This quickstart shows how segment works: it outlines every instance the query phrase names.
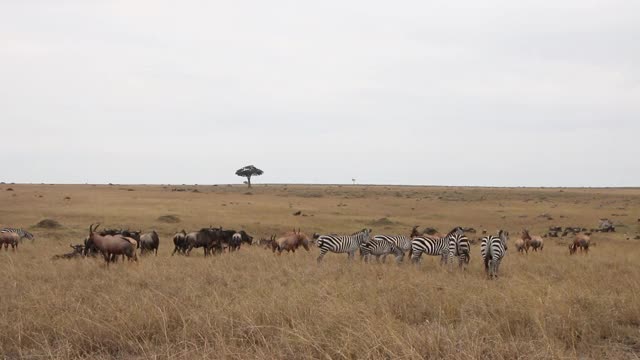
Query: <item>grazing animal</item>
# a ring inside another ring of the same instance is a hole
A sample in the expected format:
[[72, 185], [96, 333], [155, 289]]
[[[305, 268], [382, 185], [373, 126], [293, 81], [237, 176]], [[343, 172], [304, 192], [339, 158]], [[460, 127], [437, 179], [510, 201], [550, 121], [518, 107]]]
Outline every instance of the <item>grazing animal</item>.
[[18, 248], [18, 244], [20, 239], [20, 237], [17, 233], [11, 232], [0, 232], [0, 247], [4, 244], [5, 251], [9, 250], [7, 249], [10, 244], [13, 252], [14, 251]]
[[224, 252], [224, 249], [229, 249], [230, 252], [230, 244], [232, 241], [233, 235], [237, 233], [237, 231], [232, 229], [226, 230], [225, 230], [221, 227], [220, 227], [216, 229], [217, 231], [218, 229], [220, 238], [221, 244], [220, 252]]
[[572, 244], [569, 245], [569, 251], [570, 255], [572, 255], [576, 253], [579, 248], [584, 254], [588, 254], [590, 242], [590, 236], [581, 233], [577, 235]]
[[[136, 241], [133, 239], [124, 237], [121, 235], [107, 235], [103, 236], [95, 232], [99, 225], [98, 223], [94, 229], [93, 224], [90, 227], [89, 237], [86, 243], [90, 246], [94, 246], [101, 251], [106, 262], [108, 263], [114, 260], [117, 255], [124, 255], [131, 260], [137, 261], [136, 248]], [[87, 246], [85, 246], [85, 255], [87, 250]]]
[[159, 246], [159, 237], [156, 231], [154, 230], [151, 232], [140, 235], [140, 238], [138, 242], [138, 246], [140, 249], [141, 255], [143, 255], [148, 251], [155, 252], [156, 257]]
[[0, 232], [4, 233], [5, 232], [14, 233], [18, 235], [19, 237], [19, 241], [22, 241], [22, 239], [26, 238], [34, 242], [35, 238], [30, 232], [29, 232], [21, 228], [4, 228], [0, 230]]
[[448, 246], [449, 248], [449, 252], [446, 260], [452, 262], [454, 258], [458, 258], [459, 267], [462, 268], [470, 263], [470, 243], [468, 239], [463, 232], [455, 231], [449, 238]]
[[532, 236], [530, 235], [529, 230], [525, 229], [524, 228], [522, 235], [522, 239], [524, 240], [527, 253], [529, 248], [530, 248], [537, 252], [538, 250], [542, 251], [544, 246], [544, 241], [542, 237], [536, 235]]
[[187, 235], [184, 229], [182, 231], [175, 234], [173, 238], [174, 248], [174, 249], [171, 255], [172, 257], [177, 251], [179, 255], [180, 254], [184, 255], [188, 246], [186, 239], [186, 235]]
[[[409, 237], [402, 235], [389, 236], [387, 235], [377, 235], [372, 239], [377, 241], [380, 240], [386, 241], [392, 244], [396, 249], [400, 250], [399, 257], [395, 257], [397, 262], [402, 262], [407, 251], [409, 252], [409, 256], [411, 256], [411, 248], [412, 240], [413, 236]], [[415, 227], [412, 231], [412, 235], [415, 231]]]
[[54, 255], [51, 260], [66, 259], [71, 259], [79, 257], [82, 257], [84, 253], [84, 245], [74, 245], [70, 244], [70, 246], [73, 250], [72, 252], [60, 255]]
[[508, 231], [500, 230], [497, 236], [488, 236], [483, 238], [481, 244], [481, 255], [484, 261], [485, 271], [490, 279], [498, 277], [498, 273], [501, 261], [507, 251]]
[[249, 245], [253, 245], [253, 236], [251, 236], [243, 230], [239, 231], [239, 233], [241, 235], [242, 241], [242, 242], [247, 244]]
[[292, 232], [287, 233], [281, 237], [273, 241], [272, 246], [272, 251], [274, 252], [277, 250], [280, 255], [284, 251], [291, 252], [295, 253], [295, 252], [301, 245], [305, 250], [309, 251], [309, 246], [310, 240], [308, 236], [300, 231], [299, 228], [296, 232], [295, 228]]
[[234, 233], [229, 244], [229, 252], [239, 250], [242, 242], [242, 236], [241, 234], [236, 232], [237, 233]]
[[217, 228], [204, 228], [200, 230], [201, 231], [188, 233], [186, 236], [187, 245], [186, 255], [190, 255], [191, 250], [194, 248], [198, 248], [202, 247], [204, 250], [204, 255], [205, 257], [210, 255], [212, 251], [217, 252], [222, 252], [222, 231]]
[[528, 253], [528, 249], [526, 245], [525, 240], [521, 238], [517, 239], [516, 238], [514, 245], [516, 249], [519, 253]]
[[418, 263], [423, 253], [430, 256], [441, 256], [441, 264], [445, 264], [447, 263], [450, 250], [449, 243], [452, 237], [458, 235], [464, 235], [461, 227], [456, 227], [449, 233], [443, 237], [439, 237], [431, 235], [424, 235], [412, 238], [412, 250], [411, 259], [413, 263]]
[[327, 252], [330, 251], [334, 253], [348, 253], [348, 260], [353, 260], [355, 253], [363, 242], [368, 242], [371, 229], [364, 229], [351, 235], [322, 235], [317, 240], [317, 245], [320, 249], [320, 254], [317, 259], [317, 262], [320, 263]]
[[270, 239], [262, 238], [258, 241], [258, 245], [266, 249], [270, 248], [275, 241], [276, 239], [276, 235], [271, 235]]
[[375, 237], [369, 241], [361, 243], [360, 248], [360, 258], [367, 262], [368, 262], [370, 255], [376, 256], [376, 261], [380, 261], [380, 256], [382, 256], [383, 264], [386, 260], [386, 258], [389, 254], [394, 253], [398, 262], [404, 254], [402, 250], [398, 248], [390, 242], [383, 239], [377, 238]]

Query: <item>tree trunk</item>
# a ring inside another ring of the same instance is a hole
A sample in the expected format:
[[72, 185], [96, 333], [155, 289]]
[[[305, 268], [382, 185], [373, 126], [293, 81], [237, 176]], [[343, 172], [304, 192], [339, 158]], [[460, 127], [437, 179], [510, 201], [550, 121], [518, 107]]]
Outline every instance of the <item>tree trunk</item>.
[[247, 179], [248, 187], [251, 188], [251, 176], [247, 176]]

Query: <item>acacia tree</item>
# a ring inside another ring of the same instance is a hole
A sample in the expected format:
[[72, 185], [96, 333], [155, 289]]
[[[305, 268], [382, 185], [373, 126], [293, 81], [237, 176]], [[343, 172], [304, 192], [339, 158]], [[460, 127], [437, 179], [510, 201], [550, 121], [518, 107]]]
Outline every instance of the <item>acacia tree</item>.
[[251, 177], [254, 176], [259, 176], [263, 174], [263, 170], [259, 169], [252, 165], [248, 165], [236, 171], [236, 175], [242, 177], [246, 177], [247, 179], [247, 183], [249, 188], [251, 188]]

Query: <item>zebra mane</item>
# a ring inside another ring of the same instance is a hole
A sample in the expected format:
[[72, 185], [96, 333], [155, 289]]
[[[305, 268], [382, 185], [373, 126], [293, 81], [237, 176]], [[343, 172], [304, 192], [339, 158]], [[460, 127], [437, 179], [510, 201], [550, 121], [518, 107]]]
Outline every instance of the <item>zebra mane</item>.
[[352, 234], [350, 235], [353, 236], [358, 235], [366, 232], [368, 229], [365, 228]]

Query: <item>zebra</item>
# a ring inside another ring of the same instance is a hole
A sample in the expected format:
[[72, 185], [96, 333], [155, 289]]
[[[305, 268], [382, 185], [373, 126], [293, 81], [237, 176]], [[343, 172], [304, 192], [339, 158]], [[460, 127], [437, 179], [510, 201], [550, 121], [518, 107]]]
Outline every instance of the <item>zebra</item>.
[[355, 253], [360, 247], [361, 244], [368, 241], [371, 229], [364, 229], [352, 235], [323, 235], [318, 237], [317, 241], [317, 245], [320, 249], [320, 254], [317, 259], [317, 262], [320, 263], [327, 252], [330, 251], [336, 253], [348, 253], [348, 259], [353, 260]]
[[447, 264], [450, 251], [450, 239], [455, 236], [459, 235], [463, 235], [463, 229], [460, 227], [456, 227], [449, 233], [446, 236], [439, 238], [427, 235], [418, 236], [413, 238], [411, 242], [411, 259], [413, 263], [418, 263], [423, 253], [432, 256], [441, 256], [441, 264]]
[[36, 238], [29, 232], [21, 228], [4, 228], [0, 230], [0, 232], [4, 232], [15, 233], [20, 237], [20, 242], [24, 238], [26, 238], [32, 241]]
[[449, 250], [447, 260], [448, 262], [453, 260], [456, 256], [458, 259], [459, 267], [462, 268], [470, 262], [470, 243], [467, 237], [463, 233], [457, 232], [449, 236], [448, 246]]
[[367, 263], [371, 255], [376, 256], [376, 260], [379, 261], [380, 257], [381, 255], [382, 257], [383, 264], [386, 260], [386, 258], [390, 253], [394, 253], [396, 255], [396, 259], [400, 259], [403, 255], [402, 250], [398, 248], [390, 242], [376, 237], [368, 242], [363, 242], [360, 246], [360, 257]]
[[508, 232], [500, 229], [497, 236], [492, 235], [483, 238], [481, 244], [481, 255], [484, 261], [485, 269], [489, 278], [497, 278], [500, 265], [502, 259], [506, 253], [507, 250]]
[[385, 241], [390, 243], [400, 252], [396, 254], [396, 258], [397, 262], [402, 262], [407, 251], [411, 254], [411, 250], [412, 238], [404, 235], [396, 235], [392, 236], [386, 235], [376, 235], [372, 240], [381, 241]]

